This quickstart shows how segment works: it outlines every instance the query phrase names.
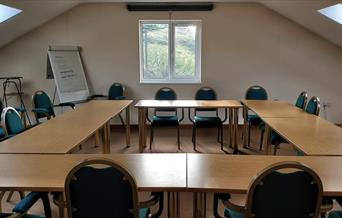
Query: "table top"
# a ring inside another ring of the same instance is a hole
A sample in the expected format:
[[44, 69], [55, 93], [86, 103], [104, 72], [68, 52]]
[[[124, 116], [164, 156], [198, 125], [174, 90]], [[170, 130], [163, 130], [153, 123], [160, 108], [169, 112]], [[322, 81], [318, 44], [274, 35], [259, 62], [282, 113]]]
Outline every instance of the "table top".
[[262, 170], [268, 166], [277, 162], [286, 161], [298, 161], [312, 168], [322, 179], [324, 195], [329, 196], [342, 196], [342, 167], [340, 167], [342, 163], [342, 157], [311, 157], [305, 156], [301, 157], [293, 156], [274, 156], [238, 155], [204, 154], [188, 154], [188, 191], [195, 191], [218, 192], [241, 193], [246, 193], [253, 177]]
[[240, 102], [245, 105], [251, 110], [257, 114], [261, 117], [284, 117], [288, 118], [293, 117], [300, 117], [306, 114], [303, 110], [285, 101], [263, 100], [243, 100]]
[[83, 154], [49, 155], [19, 154], [0, 154], [0, 190], [46, 191], [64, 191], [64, 183], [67, 175], [72, 168], [79, 163], [87, 158], [102, 157], [110, 159], [124, 167], [134, 177], [139, 191], [182, 191], [186, 190], [186, 154], [111, 154], [107, 155], [101, 154]]
[[285, 118], [262, 118], [264, 122], [268, 124], [273, 130], [277, 132], [285, 139], [307, 155], [332, 155], [342, 155], [342, 128], [335, 125], [319, 117], [314, 115], [289, 119]]
[[135, 107], [140, 108], [144, 107], [147, 108], [178, 108], [238, 108], [242, 107], [242, 104], [237, 100], [175, 100], [171, 101], [165, 100], [139, 100], [135, 106]]
[[70, 152], [75, 147], [79, 145], [83, 142], [97, 130], [103, 126], [106, 122], [119, 113], [131, 104], [132, 100], [118, 100], [114, 101], [106, 100], [96, 100], [79, 105], [73, 110], [68, 111], [61, 115], [54, 118], [11, 138], [0, 143], [0, 153], [23, 153], [46, 154], [64, 154]]

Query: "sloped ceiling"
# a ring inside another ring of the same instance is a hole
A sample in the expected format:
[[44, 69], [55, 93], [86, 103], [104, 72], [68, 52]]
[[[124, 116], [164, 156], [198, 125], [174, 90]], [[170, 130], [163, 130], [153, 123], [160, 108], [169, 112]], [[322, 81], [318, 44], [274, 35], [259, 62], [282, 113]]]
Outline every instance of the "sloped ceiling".
[[[98, 2], [128, 2], [123, 0], [23, 0], [0, 0], [0, 3], [21, 9], [24, 12], [0, 24], [0, 47], [2, 47], [25, 33], [34, 29], [42, 24], [81, 3]], [[221, 0], [218, 2], [258, 2], [306, 28], [339, 46], [342, 47], [342, 26], [318, 13], [317, 10], [337, 3], [342, 1], [332, 0], [256, 0], [252, 1], [244, 0]], [[202, 1], [207, 2], [207, 0], [192, 0], [195, 1]], [[128, 0], [135, 2], [140, 0]], [[171, 0], [172, 1], [182, 1], [180, 0]], [[170, 2], [170, 0], [162, 0]]]

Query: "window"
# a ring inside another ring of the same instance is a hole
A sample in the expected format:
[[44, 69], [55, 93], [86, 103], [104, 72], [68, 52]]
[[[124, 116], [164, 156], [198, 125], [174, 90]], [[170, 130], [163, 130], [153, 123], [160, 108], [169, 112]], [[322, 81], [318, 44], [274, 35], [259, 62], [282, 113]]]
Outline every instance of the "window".
[[326, 16], [340, 24], [342, 24], [342, 4], [341, 3], [328, 7], [318, 10], [318, 12]]
[[141, 21], [139, 26], [140, 32], [140, 83], [201, 83], [201, 21]]
[[22, 12], [22, 10], [14, 8], [1, 4], [0, 5], [0, 23], [1, 23], [7, 20], [21, 12]]

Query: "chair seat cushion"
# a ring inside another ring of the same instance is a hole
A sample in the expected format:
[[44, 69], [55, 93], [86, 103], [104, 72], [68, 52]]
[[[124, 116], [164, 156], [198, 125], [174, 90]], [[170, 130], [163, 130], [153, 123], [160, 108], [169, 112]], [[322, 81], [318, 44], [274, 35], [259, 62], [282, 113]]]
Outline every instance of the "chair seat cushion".
[[149, 208], [139, 208], [139, 218], [149, 218], [150, 210]]
[[342, 218], [342, 211], [333, 211], [329, 213], [328, 218]]
[[151, 125], [154, 126], [178, 126], [179, 124], [178, 117], [176, 116], [153, 116]]
[[237, 212], [228, 208], [225, 208], [224, 215], [224, 217], [229, 218], [245, 218], [244, 214]]
[[248, 117], [248, 122], [252, 125], [259, 125], [261, 122], [262, 124], [262, 122], [261, 118], [257, 115], [253, 114], [249, 114]]
[[222, 126], [222, 122], [220, 118], [218, 117], [211, 117], [195, 116], [194, 118], [195, 126], [199, 128], [204, 127], [202, 128], [211, 127], [218, 127]]
[[272, 131], [271, 137], [271, 141], [272, 145], [276, 145], [276, 146], [282, 143], [286, 143], [286, 140], [282, 138], [279, 134], [274, 131]]

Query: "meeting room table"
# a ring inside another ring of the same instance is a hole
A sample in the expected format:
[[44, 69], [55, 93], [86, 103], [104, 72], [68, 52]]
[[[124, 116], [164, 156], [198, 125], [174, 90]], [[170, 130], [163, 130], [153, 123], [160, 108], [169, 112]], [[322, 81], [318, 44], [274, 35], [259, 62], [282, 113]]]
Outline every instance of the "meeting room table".
[[27, 130], [9, 139], [0, 142], [0, 154], [8, 153], [9, 154], [64, 154], [73, 152], [73, 150], [84, 142], [90, 137], [94, 135], [99, 136], [99, 132], [103, 129], [103, 153], [110, 153], [110, 120], [124, 110], [126, 111], [126, 145], [130, 147], [130, 109], [129, 107], [133, 100], [94, 100], [89, 102], [78, 105], [74, 110], [70, 110], [54, 118]]
[[286, 161], [292, 161], [304, 164], [315, 171], [319, 176], [323, 184], [323, 196], [342, 196], [342, 168], [340, 167], [342, 163], [342, 157], [312, 156], [276, 156], [254, 155], [234, 155], [212, 154], [187, 154], [187, 190], [194, 193], [194, 218], [201, 218], [205, 217], [206, 211], [206, 193], [225, 193], [246, 194], [249, 188], [250, 183], [255, 176], [264, 169], [274, 163]]
[[[244, 123], [244, 135], [246, 136], [247, 132], [247, 123], [246, 119], [248, 110], [251, 110], [260, 117], [265, 124], [265, 129], [263, 145], [266, 154], [271, 154], [271, 139], [272, 131], [274, 131], [284, 138], [288, 142], [295, 146], [297, 150], [301, 151], [304, 155], [342, 156], [342, 128], [341, 128], [318, 116], [310, 114], [299, 108], [285, 101], [259, 100], [243, 100], [242, 103], [244, 105], [243, 112], [245, 120]], [[244, 145], [246, 146], [247, 137], [244, 138]]]
[[[203, 109], [220, 108], [227, 110], [229, 110], [229, 120], [228, 118], [229, 126], [229, 144], [233, 149], [233, 153], [236, 154], [237, 152], [238, 117], [238, 112], [239, 108], [242, 108], [242, 104], [236, 100], [174, 100], [170, 101], [166, 100], [139, 100], [135, 105], [136, 108], [138, 108], [139, 137], [139, 152], [143, 152], [146, 145], [146, 116], [148, 116], [148, 108], [185, 108], [189, 110], [199, 108]], [[189, 115], [190, 117], [190, 110]]]

